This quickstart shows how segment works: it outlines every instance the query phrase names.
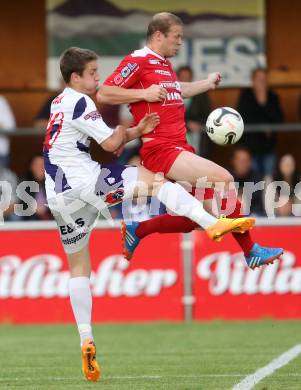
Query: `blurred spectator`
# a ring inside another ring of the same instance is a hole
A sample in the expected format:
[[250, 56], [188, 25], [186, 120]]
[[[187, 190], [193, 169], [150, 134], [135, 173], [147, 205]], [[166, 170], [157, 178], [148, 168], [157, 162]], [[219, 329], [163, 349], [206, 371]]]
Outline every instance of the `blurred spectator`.
[[[44, 158], [40, 155], [34, 155], [31, 159], [28, 172], [25, 175], [22, 180], [25, 181], [35, 181], [39, 187], [39, 191], [35, 192], [28, 186], [25, 190], [37, 203], [36, 209], [32, 210], [33, 214], [30, 216], [23, 217], [24, 220], [48, 220], [52, 219], [52, 215], [49, 209], [46, 205], [47, 204], [45, 188], [44, 162]], [[24, 210], [31, 206], [26, 204], [22, 200]]]
[[[209, 139], [206, 133], [204, 124], [205, 125], [207, 118], [211, 111], [211, 106], [208, 94], [207, 93], [203, 93], [193, 97], [184, 99], [185, 108], [186, 108], [185, 116], [185, 120], [188, 131], [187, 137], [188, 141], [191, 145], [195, 147], [197, 153], [203, 157], [208, 158], [212, 151], [213, 143]], [[177, 71], [177, 77], [179, 81], [184, 82], [191, 82], [193, 79], [193, 73], [192, 69], [188, 66], [180, 66]]]
[[280, 217], [288, 217], [293, 216], [292, 209], [293, 202], [293, 198], [291, 196], [288, 200], [287, 197], [279, 196], [277, 200], [280, 205], [281, 206], [276, 207], [275, 210], [275, 216]]
[[[13, 131], [16, 127], [16, 123], [14, 115], [12, 110], [9, 104], [4, 96], [0, 96], [0, 131], [9, 133]], [[0, 167], [6, 167], [9, 165], [10, 145], [10, 141], [8, 137], [2, 134], [0, 136]]]
[[58, 93], [54, 94], [56, 95], [52, 95], [45, 101], [40, 109], [40, 110], [34, 119], [34, 121], [33, 126], [36, 128], [46, 128], [49, 118], [50, 114], [50, 110], [51, 104], [54, 99], [54, 98], [58, 96]]
[[238, 191], [238, 196], [241, 200], [242, 198], [242, 202], [246, 207], [245, 213], [249, 213], [248, 206], [250, 206], [250, 213], [254, 215], [264, 215], [263, 199], [263, 195], [262, 191], [257, 191], [252, 193], [252, 195], [250, 191], [247, 191], [246, 182], [251, 182], [256, 184], [262, 180], [262, 177], [252, 169], [252, 158], [249, 150], [243, 147], [236, 147], [233, 152], [231, 160], [231, 164], [230, 171], [234, 177], [234, 181], [239, 184]]
[[300, 181], [301, 175], [299, 171], [297, 170], [296, 166], [296, 162], [294, 156], [290, 154], [285, 154], [280, 158], [276, 172], [273, 177], [273, 181], [284, 181], [288, 183], [290, 187], [290, 191], [289, 195], [292, 196], [294, 195], [294, 191], [295, 187]]
[[[291, 215], [300, 216], [301, 214], [301, 206], [300, 199], [301, 201], [300, 184], [299, 186], [301, 175], [296, 166], [296, 162], [294, 156], [290, 154], [284, 154], [279, 160], [277, 168], [275, 173], [273, 177], [272, 187], [269, 193], [268, 203], [273, 205], [276, 200], [281, 206], [275, 208], [275, 214], [278, 216], [293, 216]], [[283, 185], [280, 187], [282, 181], [288, 184], [288, 186]]]
[[[243, 90], [240, 96], [237, 108], [246, 124], [279, 123], [283, 121], [283, 116], [279, 101], [278, 96], [268, 88], [266, 69], [256, 68], [252, 73], [252, 87]], [[276, 158], [276, 134], [269, 131], [265, 132], [255, 132], [249, 133], [245, 132], [240, 143], [246, 146], [250, 149], [254, 162], [254, 168], [260, 175], [272, 175], [274, 171]]]
[[16, 221], [20, 219], [14, 212], [14, 206], [17, 202], [16, 190], [18, 183], [18, 179], [15, 173], [6, 167], [0, 166], [0, 189], [1, 207], [5, 206], [5, 210], [1, 209], [1, 222], [2, 220], [2, 214], [3, 212], [4, 221]]

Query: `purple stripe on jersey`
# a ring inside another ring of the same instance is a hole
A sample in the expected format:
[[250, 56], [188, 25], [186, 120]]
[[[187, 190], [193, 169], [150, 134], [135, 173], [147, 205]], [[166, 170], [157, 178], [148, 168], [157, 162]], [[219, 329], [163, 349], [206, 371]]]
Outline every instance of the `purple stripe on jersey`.
[[85, 98], [86, 97], [81, 97], [83, 98], [79, 99], [75, 106], [72, 118], [72, 120], [79, 118], [84, 112], [87, 106], [87, 104]]
[[49, 158], [49, 152], [45, 151], [44, 150], [43, 156], [44, 154], [44, 162], [45, 170], [50, 177], [51, 177], [55, 184], [55, 188], [54, 189], [56, 193], [60, 193], [65, 191], [71, 188], [67, 181], [65, 174], [61, 168], [51, 162]]
[[86, 144], [80, 143], [78, 140], [77, 142], [77, 148], [81, 151], [88, 153], [90, 152], [90, 147], [85, 145]]
[[51, 130], [50, 135], [50, 140], [52, 139], [55, 134], [58, 130], [59, 126], [59, 124], [54, 124]]
[[121, 165], [112, 165], [102, 164], [101, 167], [97, 182], [95, 186], [95, 191], [96, 195], [101, 196], [105, 195], [119, 188], [123, 188], [123, 183], [122, 172], [129, 166]]

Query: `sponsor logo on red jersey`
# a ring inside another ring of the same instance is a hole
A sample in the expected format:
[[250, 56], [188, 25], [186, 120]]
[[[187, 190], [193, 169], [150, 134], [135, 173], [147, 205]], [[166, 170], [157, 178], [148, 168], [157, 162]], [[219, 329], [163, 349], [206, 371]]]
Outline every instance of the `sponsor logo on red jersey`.
[[176, 89], [180, 91], [181, 91], [180, 83], [178, 81], [174, 82], [167, 82], [163, 81], [165, 82], [160, 82], [160, 86], [167, 89]]
[[122, 84], [127, 78], [127, 80], [132, 77], [132, 76], [139, 68], [138, 64], [136, 63], [131, 63], [129, 62], [128, 64], [121, 69], [120, 73], [116, 74], [114, 78], [114, 84], [116, 85], [118, 85]]
[[121, 74], [117, 74], [114, 78], [114, 84], [117, 85], [121, 84], [123, 80], [123, 76], [122, 78]]
[[160, 60], [153, 59], [149, 59], [149, 63], [152, 65], [160, 65]]
[[124, 78], [128, 77], [131, 72], [136, 68], [138, 64], [136, 63], [129, 63], [124, 67], [123, 67], [120, 73], [123, 78]]
[[167, 71], [160, 69], [156, 69], [154, 72], [161, 75], [167, 76], [171, 76], [171, 73], [168, 71]]

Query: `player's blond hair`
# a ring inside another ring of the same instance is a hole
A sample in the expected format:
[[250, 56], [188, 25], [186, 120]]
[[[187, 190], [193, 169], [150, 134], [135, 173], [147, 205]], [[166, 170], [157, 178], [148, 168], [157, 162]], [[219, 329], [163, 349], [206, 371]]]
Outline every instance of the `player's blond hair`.
[[151, 21], [148, 26], [147, 33], [147, 40], [149, 41], [151, 37], [156, 31], [160, 31], [162, 33], [166, 36], [169, 31], [171, 26], [174, 25], [183, 25], [183, 23], [179, 17], [171, 13], [166, 12], [162, 12], [154, 15]]

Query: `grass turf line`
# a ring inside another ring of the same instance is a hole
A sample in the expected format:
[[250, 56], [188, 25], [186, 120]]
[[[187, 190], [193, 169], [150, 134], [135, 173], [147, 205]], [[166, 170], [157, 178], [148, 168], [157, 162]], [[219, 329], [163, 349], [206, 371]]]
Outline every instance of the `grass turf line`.
[[[91, 389], [91, 387], [116, 390], [168, 389], [173, 390], [221, 390], [230, 389], [248, 375], [264, 365], [300, 341], [300, 321], [268, 321], [226, 322], [219, 321], [198, 323], [107, 324], [94, 326], [94, 333], [97, 345], [98, 360], [101, 365], [103, 377], [99, 383], [93, 384], [85, 381], [81, 373], [79, 341], [75, 326], [69, 325], [35, 326], [20, 326], [4, 325], [0, 326], [1, 353], [0, 358], [0, 389], [26, 389], [30, 390], [45, 389]], [[253, 389], [278, 390], [284, 389], [300, 390], [301, 374], [301, 360], [300, 356], [256, 385]]]

